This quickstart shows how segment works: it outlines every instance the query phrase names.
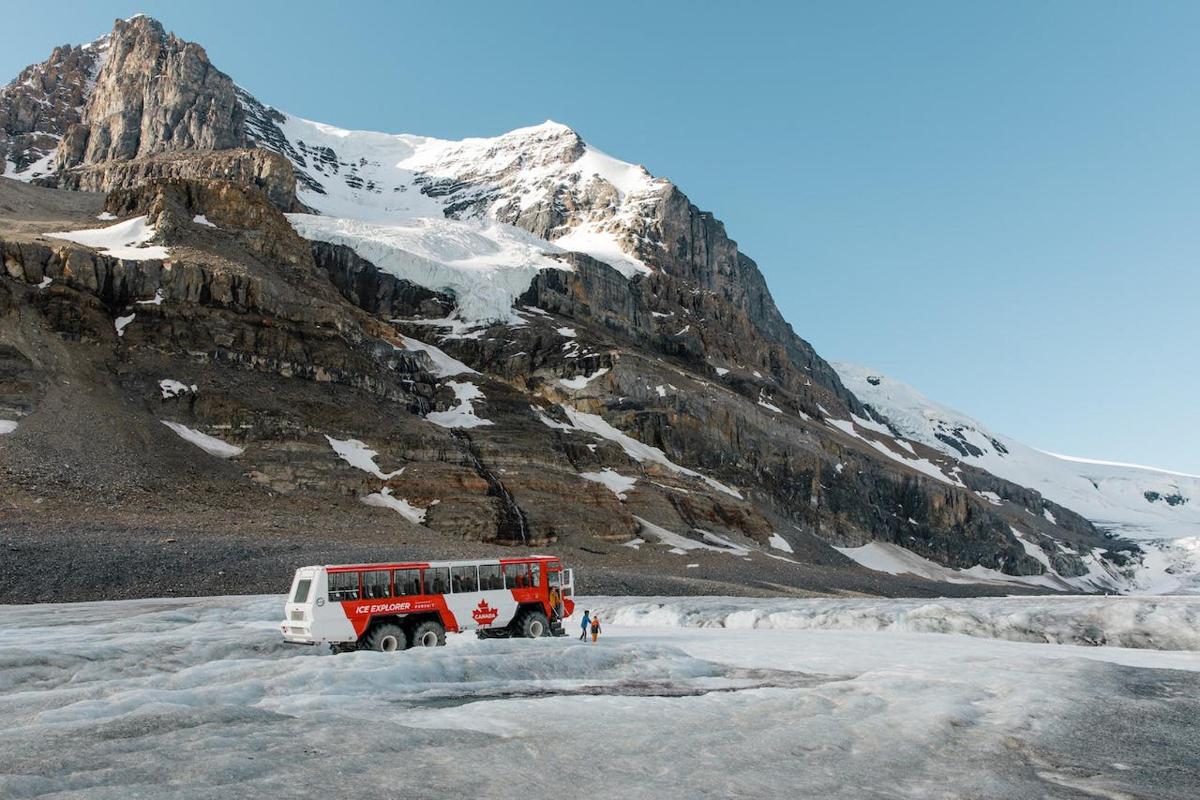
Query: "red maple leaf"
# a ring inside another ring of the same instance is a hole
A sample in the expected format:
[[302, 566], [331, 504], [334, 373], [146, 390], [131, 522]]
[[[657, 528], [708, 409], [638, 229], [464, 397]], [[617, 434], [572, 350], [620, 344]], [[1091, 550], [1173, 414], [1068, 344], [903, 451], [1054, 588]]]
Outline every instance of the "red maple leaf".
[[476, 608], [472, 611], [472, 615], [477, 624], [482, 625], [490, 625], [497, 617], [499, 612], [497, 608], [490, 607], [485, 600], [481, 600]]

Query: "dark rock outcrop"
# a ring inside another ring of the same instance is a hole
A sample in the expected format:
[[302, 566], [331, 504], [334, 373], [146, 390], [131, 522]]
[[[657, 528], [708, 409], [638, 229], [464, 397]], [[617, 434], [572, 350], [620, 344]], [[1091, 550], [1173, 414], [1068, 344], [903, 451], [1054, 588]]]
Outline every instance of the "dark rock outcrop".
[[133, 188], [152, 180], [170, 178], [225, 181], [261, 190], [274, 206], [285, 212], [302, 210], [296, 199], [296, 179], [290, 163], [276, 154], [260, 149], [234, 149], [211, 152], [176, 152], [129, 160], [115, 160], [73, 167], [38, 180], [40, 184], [75, 190], [102, 192]]
[[312, 250], [316, 264], [327, 273], [334, 284], [348, 301], [370, 313], [388, 319], [412, 317], [445, 318], [452, 312], [455, 304], [452, 298], [382, 272], [370, 262], [360, 257], [349, 247], [313, 241]]

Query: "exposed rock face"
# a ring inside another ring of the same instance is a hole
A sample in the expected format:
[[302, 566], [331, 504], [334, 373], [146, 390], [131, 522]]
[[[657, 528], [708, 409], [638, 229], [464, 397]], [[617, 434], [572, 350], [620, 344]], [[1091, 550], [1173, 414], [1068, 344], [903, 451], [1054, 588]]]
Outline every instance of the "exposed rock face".
[[103, 39], [86, 46], [62, 46], [55, 49], [47, 61], [28, 67], [0, 92], [0, 176], [27, 173], [32, 177], [51, 172], [47, 161], [54, 153], [61, 138], [75, 125], [81, 122], [84, 107], [94, 79], [104, 61], [108, 39]]
[[168, 35], [157, 21], [140, 15], [127, 21], [117, 21], [109, 40], [107, 56], [84, 107], [81, 124], [70, 127], [60, 145], [58, 161], [63, 168], [106, 161], [140, 158], [166, 152], [189, 149], [212, 150], [247, 146], [245, 119], [231, 79], [211, 65], [202, 46]]
[[39, 180], [42, 184], [77, 190], [104, 192], [132, 188], [151, 180], [163, 178], [215, 179], [261, 190], [276, 207], [284, 211], [299, 211], [295, 193], [295, 176], [289, 162], [273, 153], [259, 149], [234, 149], [211, 152], [175, 152], [129, 160], [116, 160], [78, 166]]
[[453, 298], [382, 272], [368, 261], [358, 256], [351, 248], [314, 241], [312, 245], [314, 259], [319, 267], [324, 270], [345, 298], [355, 305], [371, 313], [386, 319], [409, 317], [443, 318], [449, 316], [455, 306]]

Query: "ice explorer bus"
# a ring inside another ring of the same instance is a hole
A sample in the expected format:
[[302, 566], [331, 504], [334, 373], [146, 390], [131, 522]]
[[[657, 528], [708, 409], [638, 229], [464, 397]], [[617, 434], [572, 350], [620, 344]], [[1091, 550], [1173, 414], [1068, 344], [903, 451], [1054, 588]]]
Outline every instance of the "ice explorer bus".
[[330, 644], [335, 652], [362, 649], [389, 651], [444, 645], [446, 632], [476, 631], [481, 638], [509, 636], [534, 638], [549, 635], [563, 635], [562, 619], [573, 614], [574, 573], [553, 556], [477, 560], [310, 566], [297, 569], [285, 608], [281, 629], [285, 642], [310, 645]]

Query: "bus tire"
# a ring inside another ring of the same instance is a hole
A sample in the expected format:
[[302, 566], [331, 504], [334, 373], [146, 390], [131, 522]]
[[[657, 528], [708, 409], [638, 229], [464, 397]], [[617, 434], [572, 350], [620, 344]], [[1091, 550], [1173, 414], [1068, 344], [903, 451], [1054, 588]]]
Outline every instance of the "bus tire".
[[439, 622], [432, 620], [426, 620], [417, 625], [413, 632], [412, 647], [429, 647], [445, 645], [445, 628]]
[[405, 631], [398, 625], [390, 623], [374, 625], [364, 639], [364, 645], [366, 649], [384, 652], [393, 652], [406, 649], [409, 645]]
[[525, 611], [519, 621], [519, 627], [520, 635], [525, 638], [537, 638], [548, 635], [549, 630], [549, 622], [547, 617], [544, 612], [536, 610]]

